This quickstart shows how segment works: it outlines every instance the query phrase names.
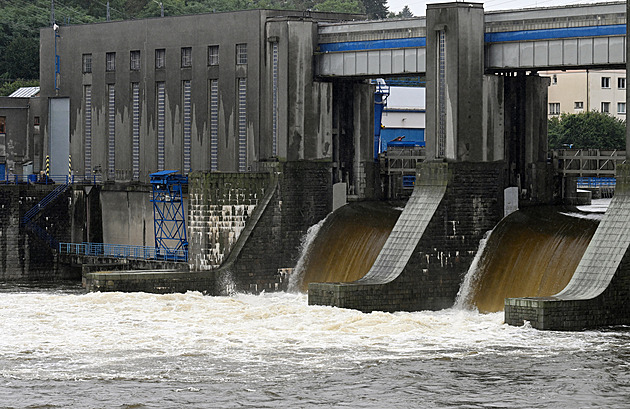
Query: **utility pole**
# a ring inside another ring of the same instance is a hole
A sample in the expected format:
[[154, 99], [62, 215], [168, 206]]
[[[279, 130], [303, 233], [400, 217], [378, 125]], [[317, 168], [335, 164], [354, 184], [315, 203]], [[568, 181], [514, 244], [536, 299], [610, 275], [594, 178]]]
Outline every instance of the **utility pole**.
[[110, 20], [110, 4], [109, 0], [107, 1], [106, 10], [106, 21], [109, 22]]
[[164, 11], [163, 2], [161, 1], [158, 2], [157, 0], [153, 0], [154, 2], [160, 6], [161, 13], [161, 17], [164, 17]]
[[55, 24], [55, 17], [54, 4], [54, 0], [51, 0], [51, 26]]

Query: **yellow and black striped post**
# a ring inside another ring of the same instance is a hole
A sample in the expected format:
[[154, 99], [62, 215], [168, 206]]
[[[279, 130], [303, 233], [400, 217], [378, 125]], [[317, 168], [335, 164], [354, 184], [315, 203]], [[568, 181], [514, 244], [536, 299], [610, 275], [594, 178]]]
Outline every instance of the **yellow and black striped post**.
[[49, 155], [46, 155], [46, 165], [45, 172], [47, 177], [51, 176], [50, 175], [50, 159]]
[[71, 158], [71, 154], [69, 154], [68, 161], [68, 176], [70, 180], [72, 177], [72, 167]]

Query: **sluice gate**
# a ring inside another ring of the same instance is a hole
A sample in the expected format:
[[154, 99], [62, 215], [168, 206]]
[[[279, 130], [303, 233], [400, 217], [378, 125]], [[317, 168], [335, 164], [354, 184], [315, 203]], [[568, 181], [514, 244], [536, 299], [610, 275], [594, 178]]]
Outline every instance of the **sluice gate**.
[[506, 297], [549, 296], [561, 291], [569, 282], [597, 227], [602, 214], [580, 213], [571, 208], [547, 206], [539, 206], [516, 211], [505, 218], [493, 229], [475, 267], [471, 265], [469, 296], [460, 301], [464, 307], [475, 308], [482, 312], [495, 312], [504, 310], [504, 301]]
[[577, 267], [576, 271], [567, 286], [561, 291], [550, 297], [522, 298], [507, 298], [505, 305], [505, 319], [508, 324], [521, 325], [527, 320], [534, 328], [557, 330], [578, 330], [609, 325], [626, 325], [630, 323], [630, 217], [630, 165], [624, 164], [617, 167], [617, 184], [615, 196]]
[[456, 163], [434, 162], [419, 164], [414, 191], [370, 271], [362, 278], [352, 283], [310, 283], [308, 290], [309, 304], [328, 305], [365, 311], [411, 311], [452, 307], [462, 279], [476, 253], [478, 243], [485, 233], [497, 224], [503, 213], [502, 183], [497, 183], [505, 172], [503, 162], [485, 163]]
[[375, 202], [358, 202], [348, 204], [335, 211], [325, 221], [311, 245], [308, 247], [303, 269], [293, 274], [300, 274], [300, 288], [304, 291], [308, 289], [308, 284], [312, 282], [351, 282], [362, 278], [369, 271], [391, 232], [402, 211], [385, 203]]

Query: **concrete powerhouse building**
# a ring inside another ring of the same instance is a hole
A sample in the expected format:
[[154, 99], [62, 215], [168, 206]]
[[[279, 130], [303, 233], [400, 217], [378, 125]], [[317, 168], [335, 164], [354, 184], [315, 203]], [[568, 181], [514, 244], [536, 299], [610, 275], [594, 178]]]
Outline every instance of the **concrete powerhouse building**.
[[[262, 170], [267, 162], [308, 160], [334, 162], [340, 142], [333, 134], [333, 92], [331, 83], [313, 81], [313, 51], [316, 44], [317, 22], [362, 17], [354, 15], [289, 11], [250, 10], [245, 11], [59, 27], [56, 32], [51, 28], [41, 29], [41, 74], [42, 122], [46, 151], [51, 160], [51, 174], [68, 175], [68, 159], [71, 154], [72, 172], [76, 175], [100, 173], [105, 181], [148, 181], [148, 174], [167, 169], [176, 169], [186, 174], [192, 170], [205, 171], [241, 172]], [[338, 174], [338, 180], [353, 176]], [[358, 160], [370, 160], [367, 154]]]

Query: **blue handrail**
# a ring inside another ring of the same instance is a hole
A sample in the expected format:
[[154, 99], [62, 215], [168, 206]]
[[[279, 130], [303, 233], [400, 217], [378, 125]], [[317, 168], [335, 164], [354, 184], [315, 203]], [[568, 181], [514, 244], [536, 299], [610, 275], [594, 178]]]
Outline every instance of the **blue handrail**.
[[75, 175], [70, 176], [66, 175], [12, 175], [6, 174], [4, 179], [0, 179], [0, 184], [22, 184], [26, 183], [41, 184], [53, 184], [57, 183], [68, 184], [98, 184], [102, 183], [102, 174], [97, 174]]
[[616, 178], [612, 177], [577, 177], [577, 188], [588, 188], [609, 187], [616, 187]]
[[60, 254], [80, 255], [121, 258], [151, 260], [178, 261], [187, 261], [188, 257], [188, 251], [183, 249], [176, 250], [144, 246], [85, 242], [83, 243], [59, 243], [58, 247]]
[[64, 184], [58, 186], [46, 196], [32, 208], [26, 212], [22, 219], [22, 224], [26, 224], [38, 213], [43, 210], [46, 206], [52, 202], [69, 188], [69, 184]]

